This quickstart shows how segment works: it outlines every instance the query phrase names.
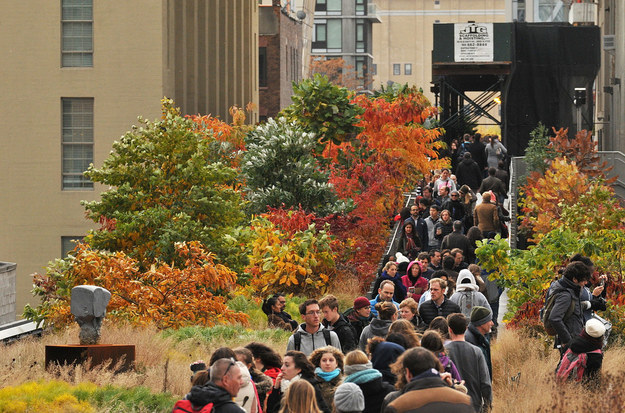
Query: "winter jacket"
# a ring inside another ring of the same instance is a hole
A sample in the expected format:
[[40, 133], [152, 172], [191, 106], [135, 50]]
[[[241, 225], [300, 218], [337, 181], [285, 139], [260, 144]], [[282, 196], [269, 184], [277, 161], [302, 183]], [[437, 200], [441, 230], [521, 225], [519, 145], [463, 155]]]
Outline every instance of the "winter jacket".
[[507, 192], [505, 188], [505, 184], [499, 179], [493, 176], [489, 176], [483, 180], [479, 188], [478, 192], [481, 194], [488, 191], [492, 190], [493, 193], [497, 196], [499, 200], [506, 196]]
[[[439, 220], [435, 226], [435, 237], [442, 242], [443, 238], [453, 232], [453, 220], [451, 219], [447, 222], [445, 222], [440, 219]], [[441, 230], [440, 235], [438, 232], [439, 227]]]
[[472, 159], [463, 159], [458, 165], [456, 169], [456, 174], [458, 182], [458, 186], [466, 185], [473, 189], [474, 191], [478, 189], [482, 181], [482, 172], [480, 168], [476, 162]]
[[415, 292], [410, 295], [414, 300], [418, 302], [421, 296], [428, 288], [428, 283], [426, 279], [421, 275], [414, 281], [408, 274], [411, 274], [411, 270], [414, 265], [419, 265], [416, 261], [412, 261], [409, 265], [407, 270], [407, 275], [402, 276], [401, 280], [403, 284], [407, 291], [412, 287], [415, 287]]
[[326, 381], [321, 378], [317, 376], [318, 385], [320, 389], [324, 401], [330, 410], [332, 410], [334, 395], [336, 389], [338, 385], [342, 382], [344, 375], [340, 374], [330, 381]]
[[446, 352], [456, 366], [465, 383], [475, 411], [480, 412], [483, 405], [490, 406], [492, 401], [492, 388], [490, 376], [484, 355], [479, 348], [465, 341], [452, 341], [445, 346]]
[[607, 307], [606, 306], [606, 302], [604, 297], [606, 292], [605, 288], [600, 296], [596, 297], [592, 295], [591, 291], [587, 287], [581, 289], [581, 302], [588, 301], [591, 303], [591, 307], [583, 310], [584, 323], [589, 320], [592, 316], [594, 311], [605, 311]]
[[428, 234], [428, 250], [435, 249], [439, 249], [441, 241], [435, 237], [435, 226], [440, 220], [438, 219], [434, 220], [431, 216], [427, 218], [426, 217], [425, 222]]
[[235, 398], [235, 402], [247, 412], [245, 413], [258, 413], [258, 399], [256, 395], [257, 393], [254, 388], [255, 384], [251, 379], [250, 373], [246, 366], [241, 362], [237, 362], [242, 374], [242, 383], [240, 389]]
[[438, 358], [445, 372], [450, 373], [453, 379], [457, 380], [459, 383], [462, 379], [462, 378], [457, 368], [451, 359], [443, 352], [438, 354]]
[[490, 341], [488, 335], [483, 335], [478, 331], [476, 326], [470, 322], [465, 333], [465, 341], [470, 343], [478, 347], [482, 352], [485, 358], [491, 380], [492, 380], [492, 367], [491, 358]]
[[424, 302], [419, 308], [419, 313], [424, 323], [429, 326], [429, 325], [433, 319], [440, 315], [446, 318], [449, 314], [461, 312], [459, 306], [455, 303], [444, 297], [444, 301], [439, 308], [431, 299]]
[[[307, 357], [316, 349], [327, 345], [324, 337], [323, 330], [325, 328], [322, 323], [319, 325], [319, 329], [313, 334], [308, 333], [305, 329], [306, 325], [305, 322], [298, 327], [297, 332], [301, 333], [301, 342], [299, 351], [303, 352]], [[338, 337], [336, 333], [330, 330], [331, 345], [341, 350], [341, 345]], [[295, 350], [295, 335], [291, 335], [288, 341], [287, 350]]]
[[[385, 396], [394, 390], [393, 386], [387, 383], [382, 380], [382, 373], [374, 369], [370, 368], [368, 369], [360, 370], [345, 377], [344, 382], [351, 382], [357, 384], [361, 389], [365, 398], [365, 407], [362, 413], [380, 413], [382, 404]], [[346, 366], [345, 369], [346, 374], [350, 371], [350, 367], [353, 368], [357, 366], [366, 366], [364, 365], [357, 365], [353, 366]]]
[[471, 242], [466, 236], [460, 232], [456, 232], [454, 231], [443, 238], [441, 246], [441, 250], [459, 248], [463, 251], [463, 255], [467, 260], [470, 255], [472, 247]]
[[427, 226], [425, 222], [425, 219], [420, 217], [416, 219], [411, 216], [406, 219], [403, 224], [404, 225], [409, 222], [413, 224], [415, 234], [418, 236], [421, 242], [422, 249], [425, 249], [428, 244], [429, 238]]
[[469, 150], [472, 156], [472, 158], [479, 166], [480, 170], [484, 170], [487, 166], [486, 156], [485, 149], [485, 144], [479, 141], [477, 142], [473, 142]]
[[481, 203], [475, 207], [473, 214], [474, 225], [478, 227], [483, 234], [490, 232], [500, 232], [500, 227], [498, 211], [496, 205], [492, 203]]
[[458, 198], [449, 201], [442, 205], [442, 210], [449, 210], [452, 221], [458, 220], [462, 221], [465, 216], [465, 209], [462, 201]]
[[472, 273], [468, 270], [461, 270], [458, 276], [456, 287], [456, 292], [451, 296], [450, 300], [457, 304], [464, 315], [470, 319], [471, 311], [474, 306], [481, 306], [487, 308], [492, 311], [489, 302], [483, 294], [479, 292], [479, 288]]
[[[393, 298], [394, 302], [401, 302], [406, 296], [406, 291], [404, 286], [401, 281], [401, 276], [398, 271], [394, 277], [389, 276], [386, 271], [383, 271], [381, 275], [375, 280], [372, 292], [377, 293], [381, 283], [386, 280], [389, 280], [393, 282], [395, 288]], [[377, 316], [377, 311], [373, 308], [374, 304], [372, 304], [372, 313], [374, 313], [374, 316]]]
[[339, 314], [339, 318], [332, 326], [325, 318], [322, 322], [325, 327], [336, 333], [339, 339], [343, 353], [347, 353], [352, 350], [356, 348], [358, 340], [355, 335], [356, 334], [355, 330], [345, 318], [343, 315]]
[[[371, 309], [371, 313], [373, 317], [377, 317], [378, 313], [374, 306], [380, 301], [379, 293], [373, 300], [370, 300]], [[391, 302], [396, 306], [397, 310], [399, 310], [399, 304], [395, 299]], [[405, 287], [402, 282], [400, 277], [399, 276], [398, 280], [401, 285], [401, 288], [404, 289]], [[373, 290], [376, 291], [378, 290]]]
[[362, 332], [360, 337], [358, 346], [361, 351], [366, 352], [366, 348], [369, 339], [377, 336], [380, 337], [385, 337], [392, 322], [391, 320], [382, 320], [378, 318], [374, 318], [369, 325], [364, 328]]
[[487, 164], [489, 168], [492, 167], [497, 168], [499, 160], [503, 159], [504, 155], [507, 154], [507, 151], [503, 144], [497, 140], [494, 142], [492, 142], [486, 145], [485, 151], [487, 158]]
[[428, 370], [412, 379], [403, 389], [399, 391], [399, 396], [384, 407], [383, 413], [465, 413], [474, 412], [471, 402], [471, 398], [467, 395], [450, 387], [441, 379], [439, 374]]
[[[552, 283], [549, 289], [547, 297], [557, 293], [553, 307], [549, 315], [549, 320], [556, 332], [556, 345], [560, 344], [567, 346], [573, 338], [578, 336], [583, 329], [584, 324], [581, 303], [581, 287], [563, 276], [562, 278]], [[564, 319], [572, 301], [574, 303], [573, 312], [569, 318]]]
[[228, 391], [212, 382], [210, 382], [203, 386], [192, 386], [190, 393], [185, 397], [196, 407], [204, 406], [209, 403], [214, 403], [212, 412], [219, 413], [244, 413], [244, 410], [232, 400], [232, 397]]

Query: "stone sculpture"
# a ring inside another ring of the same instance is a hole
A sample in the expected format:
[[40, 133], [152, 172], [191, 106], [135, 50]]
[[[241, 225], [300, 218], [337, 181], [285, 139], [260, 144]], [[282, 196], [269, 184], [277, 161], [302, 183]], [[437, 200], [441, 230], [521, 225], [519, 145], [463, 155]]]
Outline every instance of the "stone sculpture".
[[89, 285], [83, 285], [72, 288], [71, 295], [71, 311], [75, 318], [81, 329], [79, 334], [80, 344], [85, 345], [97, 344], [100, 338], [100, 328], [106, 312], [106, 308], [111, 298], [111, 293], [107, 290], [101, 287]]

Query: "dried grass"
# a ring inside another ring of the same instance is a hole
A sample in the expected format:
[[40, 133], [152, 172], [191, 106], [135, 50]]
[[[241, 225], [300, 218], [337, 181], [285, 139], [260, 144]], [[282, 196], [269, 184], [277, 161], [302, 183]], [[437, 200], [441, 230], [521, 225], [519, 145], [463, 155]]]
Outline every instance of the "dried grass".
[[[0, 361], [0, 387], [20, 384], [31, 381], [60, 379], [71, 384], [91, 382], [99, 386], [110, 385], [123, 388], [146, 387], [155, 393], [168, 392], [179, 398], [188, 392], [190, 375], [189, 364], [198, 359], [207, 360], [214, 349], [221, 346], [237, 347], [254, 340], [266, 343], [284, 354], [288, 333], [275, 330], [254, 330], [237, 326], [208, 329], [197, 328], [165, 334], [153, 328], [135, 328], [127, 326], [114, 326], [108, 323], [103, 326], [102, 343], [132, 344], [136, 346], [136, 369], [130, 372], [115, 374], [109, 369], [102, 367], [90, 369], [64, 366], [48, 371], [44, 370], [45, 344], [75, 344], [78, 340], [78, 326], [73, 326], [59, 332], [46, 334], [40, 338], [27, 338], [4, 347]], [[622, 344], [613, 345], [605, 352], [602, 386], [594, 391], [575, 385], [558, 386], [554, 383], [553, 376], [558, 359], [557, 351], [550, 348], [547, 343], [537, 338], [526, 337], [515, 331], [502, 330], [498, 338], [492, 344], [494, 412], [607, 411], [622, 411], [625, 401], [625, 391], [621, 384], [625, 378], [625, 352]]]

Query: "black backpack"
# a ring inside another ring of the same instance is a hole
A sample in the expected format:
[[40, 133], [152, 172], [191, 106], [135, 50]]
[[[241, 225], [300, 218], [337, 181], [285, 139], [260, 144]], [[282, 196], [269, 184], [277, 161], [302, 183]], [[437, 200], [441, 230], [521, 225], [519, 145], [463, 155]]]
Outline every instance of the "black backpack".
[[[300, 351], [301, 343], [301, 333], [302, 332], [298, 331], [294, 334], [294, 348], [296, 351]], [[324, 328], [322, 331], [326, 344], [326, 345], [330, 346], [331, 344], [331, 337], [330, 330]]]

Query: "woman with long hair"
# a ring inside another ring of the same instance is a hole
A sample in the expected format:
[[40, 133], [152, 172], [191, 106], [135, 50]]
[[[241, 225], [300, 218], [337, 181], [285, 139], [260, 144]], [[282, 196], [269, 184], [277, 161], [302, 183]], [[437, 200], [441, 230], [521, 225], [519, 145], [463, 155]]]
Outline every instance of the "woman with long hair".
[[398, 251], [409, 258], [409, 260], [413, 261], [417, 258], [418, 254], [422, 249], [422, 244], [421, 240], [415, 231], [414, 224], [409, 221], [403, 224], [402, 234], [400, 238], [398, 247]]
[[440, 217], [439, 221], [435, 225], [434, 229], [435, 239], [442, 241], [445, 236], [453, 232], [453, 221], [451, 215], [449, 211], [445, 209], [441, 211]]
[[275, 382], [278, 376], [281, 372], [282, 360], [279, 354], [265, 344], [256, 342], [251, 342], [244, 347], [251, 351], [255, 367], [263, 373], [272, 379], [272, 385], [275, 385]]
[[324, 401], [318, 379], [315, 376], [314, 367], [303, 352], [291, 350], [284, 355], [281, 371], [277, 378], [267, 402], [267, 413], [274, 413], [278, 412], [284, 395], [286, 394], [288, 388], [295, 382], [299, 380], [304, 380], [310, 383], [315, 390], [315, 395], [318, 408], [325, 413], [330, 413], [331, 411]]
[[315, 375], [318, 379], [324, 400], [329, 407], [333, 405], [334, 394], [336, 389], [343, 379], [343, 353], [333, 346], [326, 346], [315, 350], [309, 357], [310, 362], [315, 366]]
[[290, 385], [287, 390], [282, 408], [280, 409], [280, 413], [322, 413], [317, 405], [315, 391], [314, 387], [310, 383], [305, 380], [298, 380]]
[[485, 151], [487, 158], [487, 163], [489, 167], [497, 168], [500, 160], [503, 160], [505, 155], [507, 154], [507, 150], [501, 142], [499, 141], [497, 136], [493, 135], [491, 138], [490, 143], [485, 146]]
[[476, 241], [483, 241], [483, 235], [480, 229], [476, 226], [472, 226], [467, 231], [466, 235], [470, 242], [471, 247], [468, 252], [469, 252], [466, 258], [468, 263], [473, 264], [476, 262], [476, 258], [475, 251], [477, 247]]
[[462, 379], [454, 363], [446, 354], [445, 348], [443, 344], [443, 339], [438, 331], [434, 330], [427, 330], [421, 338], [421, 346], [431, 351], [437, 357], [441, 364], [442, 368], [441, 372], [447, 372], [451, 374], [452, 378], [460, 382]]
[[391, 324], [388, 331], [388, 335], [393, 333], [402, 335], [406, 344], [405, 348], [408, 349], [414, 347], [420, 346], [420, 340], [417, 334], [413, 325], [410, 321], [403, 319], [398, 319]]

